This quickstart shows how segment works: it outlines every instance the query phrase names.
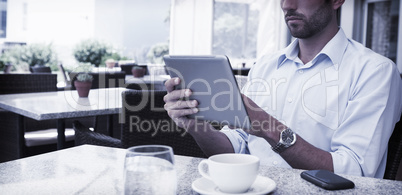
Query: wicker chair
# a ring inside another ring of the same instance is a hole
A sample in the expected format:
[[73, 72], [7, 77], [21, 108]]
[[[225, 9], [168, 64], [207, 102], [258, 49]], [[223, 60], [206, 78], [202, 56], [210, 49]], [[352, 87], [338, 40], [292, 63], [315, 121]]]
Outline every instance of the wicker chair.
[[121, 117], [124, 121], [121, 130], [121, 139], [112, 138], [89, 130], [78, 122], [74, 122], [73, 126], [76, 133], [76, 145], [89, 144], [126, 148], [137, 145], [158, 144], [167, 145], [172, 147], [175, 154], [198, 157], [206, 157], [193, 138], [185, 130], [178, 127], [175, 124], [169, 117], [163, 108], [164, 104], [163, 98], [167, 91], [129, 90], [122, 93], [123, 101], [123, 112]]
[[5, 94], [26, 93], [36, 92], [57, 91], [57, 74], [44, 73], [42, 74], [0, 74], [0, 94]]
[[30, 71], [33, 73], [51, 73], [51, 68], [46, 66], [42, 66], [36, 65], [37, 66], [30, 67]]
[[62, 64], [58, 64], [59, 68], [64, 80], [65, 81], [61, 82], [60, 87], [58, 87], [58, 90], [70, 90], [72, 86], [71, 87], [71, 82], [69, 76], [68, 78], [68, 74], [65, 69], [63, 65]]
[[[57, 79], [57, 74], [43, 73], [45, 74], [0, 74], [0, 94], [11, 94], [22, 93], [41, 92], [56, 91], [57, 89], [56, 85]], [[0, 152], [1, 156], [0, 161], [4, 161], [11, 160], [18, 158], [17, 153], [19, 147], [17, 143], [16, 137], [17, 133], [18, 115], [14, 113], [2, 110], [0, 112]], [[37, 121], [33, 119], [25, 118], [24, 125], [26, 130], [26, 134], [39, 130], [52, 128], [56, 127], [56, 123], [53, 121]], [[29, 150], [27, 146], [24, 150], [25, 151]], [[24, 152], [28, 155], [29, 152]]]
[[132, 75], [132, 68], [135, 66], [140, 66], [147, 69], [145, 75], [149, 75], [149, 71], [147, 65], [138, 65], [134, 63], [129, 63], [131, 64], [122, 64], [120, 65], [121, 71], [125, 72], [126, 75]]
[[[25, 138], [25, 142], [23, 150], [24, 156], [28, 156], [56, 150], [57, 134], [57, 120], [49, 120], [39, 121], [25, 117], [24, 116]], [[57, 75], [46, 73], [36, 74], [0, 74], [0, 94], [14, 94], [21, 93], [44, 92], [57, 91]], [[17, 140], [18, 119], [19, 115], [11, 112], [0, 109], [0, 162], [2, 162], [19, 158], [18, 153], [20, 147]], [[70, 146], [74, 146], [74, 131], [72, 128], [72, 121], [66, 121], [66, 140], [70, 141], [65, 145]], [[90, 118], [80, 119], [85, 124], [90, 125], [94, 122], [91, 116]]]
[[[402, 169], [402, 165], [401, 161], [402, 157], [402, 123], [400, 120], [395, 126], [395, 127], [388, 144], [388, 152], [386, 170], [385, 169], [384, 179], [398, 180], [402, 180]], [[402, 121], [402, 116], [401, 119]]]

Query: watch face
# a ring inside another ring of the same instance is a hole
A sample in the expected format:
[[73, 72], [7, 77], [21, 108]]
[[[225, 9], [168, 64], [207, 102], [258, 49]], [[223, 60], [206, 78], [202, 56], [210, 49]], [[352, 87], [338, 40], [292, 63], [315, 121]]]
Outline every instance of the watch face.
[[281, 136], [282, 140], [283, 141], [285, 145], [289, 145], [293, 142], [294, 138], [294, 134], [293, 133], [290, 129], [286, 129], [286, 130], [282, 132]]

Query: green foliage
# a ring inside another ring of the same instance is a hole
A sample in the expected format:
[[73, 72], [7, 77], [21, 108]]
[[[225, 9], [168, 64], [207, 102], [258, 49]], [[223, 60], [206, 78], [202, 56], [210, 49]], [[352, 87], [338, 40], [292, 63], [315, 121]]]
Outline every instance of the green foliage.
[[9, 55], [5, 53], [1, 55], [0, 58], [0, 70], [4, 70], [6, 65], [11, 64], [12, 64], [11, 62], [10, 55]]
[[75, 67], [73, 71], [75, 72], [79, 72], [86, 73], [91, 72], [91, 71], [93, 67], [90, 63], [79, 63], [79, 67], [78, 65], [76, 68]]
[[105, 56], [109, 56], [112, 55], [112, 47], [108, 45], [107, 44], [94, 39], [88, 39], [83, 41], [76, 45], [73, 51], [73, 54], [75, 58], [78, 62], [85, 62], [90, 63], [96, 66], [98, 66], [101, 64], [102, 60]]
[[152, 63], [158, 64], [162, 64], [164, 63], [163, 58], [163, 56], [169, 54], [169, 43], [158, 43], [151, 47], [147, 55], [148, 60]]
[[35, 43], [37, 44], [23, 45], [18, 45], [14, 47], [2, 54], [0, 60], [2, 64], [11, 64], [21, 70], [26, 71], [28, 70], [30, 66], [40, 65], [41, 66], [50, 66], [53, 70], [57, 65], [57, 56], [53, 49], [51, 44], [41, 44]]
[[88, 74], [89, 73], [79, 73], [77, 76], [77, 80], [83, 82], [92, 82], [93, 78], [93, 76]]
[[134, 65], [132, 68], [132, 70], [137, 69], [143, 69], [144, 67], [138, 65]]
[[111, 59], [115, 60], [116, 61], [124, 60], [128, 60], [130, 59], [124, 56], [122, 57], [119, 53], [115, 52], [111, 52], [111, 54], [103, 56], [102, 61], [101, 65], [102, 64], [105, 64], [106, 60]]

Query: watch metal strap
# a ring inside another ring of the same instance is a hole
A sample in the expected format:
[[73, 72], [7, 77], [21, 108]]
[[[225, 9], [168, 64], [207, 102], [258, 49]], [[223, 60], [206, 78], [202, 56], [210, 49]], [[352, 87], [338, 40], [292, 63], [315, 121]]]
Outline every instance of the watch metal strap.
[[273, 147], [271, 147], [274, 152], [278, 153], [278, 154], [282, 152], [287, 148], [286, 145], [285, 145], [281, 143], [276, 143], [278, 144]]

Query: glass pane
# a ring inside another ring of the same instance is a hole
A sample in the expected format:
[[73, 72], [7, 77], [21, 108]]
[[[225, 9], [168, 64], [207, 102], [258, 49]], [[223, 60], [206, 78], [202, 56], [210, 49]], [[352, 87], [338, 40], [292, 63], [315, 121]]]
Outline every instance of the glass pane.
[[399, 0], [394, 0], [390, 1], [386, 1], [370, 3], [368, 5], [367, 28], [366, 41], [366, 46], [370, 48], [378, 53], [387, 57], [396, 62], [398, 32], [399, 14]]
[[0, 36], [1, 38], [5, 38], [6, 36], [7, 19], [7, 11], [1, 11], [0, 31]]
[[2, 0], [0, 3], [0, 38], [4, 38], [6, 37], [7, 17], [7, 2], [6, 0]]
[[212, 54], [217, 55], [227, 55], [231, 59], [249, 59], [256, 58], [256, 46], [259, 16], [259, 11], [257, 6], [253, 6], [253, 4], [224, 2], [215, 2], [214, 6], [213, 39]]

